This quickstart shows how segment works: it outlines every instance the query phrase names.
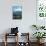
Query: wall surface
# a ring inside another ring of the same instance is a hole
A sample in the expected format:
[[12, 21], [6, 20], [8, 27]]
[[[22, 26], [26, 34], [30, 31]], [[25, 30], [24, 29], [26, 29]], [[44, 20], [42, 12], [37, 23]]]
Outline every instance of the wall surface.
[[[10, 30], [7, 30], [12, 27], [17, 27], [15, 26], [19, 27], [19, 32], [29, 32], [31, 37], [32, 37], [32, 32], [33, 32], [30, 26], [33, 24], [36, 24], [36, 0], [0, 0], [0, 34], [2, 34], [6, 32], [10, 32]], [[12, 17], [12, 6], [14, 5], [22, 5], [22, 20], [13, 20]], [[0, 38], [1, 38], [1, 37], [0, 36]]]

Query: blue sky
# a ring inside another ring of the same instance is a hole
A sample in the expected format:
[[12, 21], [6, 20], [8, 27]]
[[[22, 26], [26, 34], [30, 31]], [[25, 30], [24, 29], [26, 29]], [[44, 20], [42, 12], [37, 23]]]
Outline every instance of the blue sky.
[[13, 6], [13, 11], [16, 11], [14, 12], [18, 11], [22, 11], [22, 6]]

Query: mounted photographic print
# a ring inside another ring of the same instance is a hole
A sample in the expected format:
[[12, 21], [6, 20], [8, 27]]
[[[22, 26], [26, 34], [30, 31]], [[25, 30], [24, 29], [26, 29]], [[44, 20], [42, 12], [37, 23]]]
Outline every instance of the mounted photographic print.
[[46, 0], [38, 0], [37, 3], [37, 15], [40, 17], [44, 17], [42, 18], [46, 17]]
[[12, 11], [13, 9], [13, 19], [22, 19], [22, 6], [13, 6]]

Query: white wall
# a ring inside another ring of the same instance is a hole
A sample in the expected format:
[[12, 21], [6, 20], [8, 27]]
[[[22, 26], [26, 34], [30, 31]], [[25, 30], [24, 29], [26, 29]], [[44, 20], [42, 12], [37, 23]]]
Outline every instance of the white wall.
[[[29, 27], [33, 24], [36, 24], [36, 0], [18, 0], [18, 3], [17, 0], [0, 0], [0, 34], [5, 33], [3, 32], [7, 32], [9, 31], [5, 31], [9, 28], [18, 26], [19, 27], [19, 31], [22, 32], [30, 32], [30, 35], [32, 35], [32, 29]], [[12, 17], [12, 6], [17, 4], [22, 5], [23, 9], [22, 7], [22, 20], [13, 20]]]

